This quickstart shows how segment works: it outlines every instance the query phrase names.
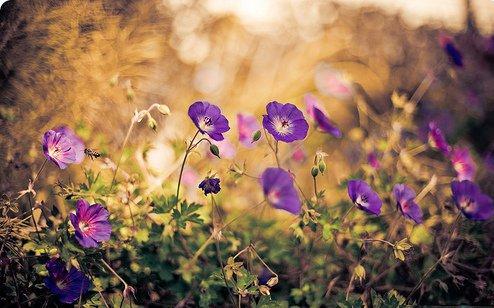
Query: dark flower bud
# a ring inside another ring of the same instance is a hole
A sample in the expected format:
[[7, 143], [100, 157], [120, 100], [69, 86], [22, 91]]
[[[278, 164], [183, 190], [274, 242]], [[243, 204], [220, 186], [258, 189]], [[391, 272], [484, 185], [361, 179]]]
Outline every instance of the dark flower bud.
[[203, 190], [204, 194], [206, 195], [212, 193], [212, 194], [216, 194], [221, 190], [220, 183], [220, 179], [218, 178], [211, 177], [207, 177], [200, 183], [198, 187]]

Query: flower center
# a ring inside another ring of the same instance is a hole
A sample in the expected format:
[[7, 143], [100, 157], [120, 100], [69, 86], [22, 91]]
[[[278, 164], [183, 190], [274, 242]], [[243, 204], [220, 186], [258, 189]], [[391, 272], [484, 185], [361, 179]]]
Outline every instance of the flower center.
[[60, 280], [56, 282], [56, 286], [61, 290], [65, 289], [67, 285], [65, 279], [64, 280]]
[[80, 221], [79, 223], [79, 227], [82, 232], [85, 233], [86, 233], [90, 228], [89, 224], [85, 221]]
[[356, 201], [355, 199], [355, 203], [357, 206], [364, 207], [368, 207], [369, 203], [368, 202], [368, 197], [365, 195], [358, 195]]
[[273, 125], [275, 129], [278, 133], [282, 135], [286, 135], [292, 133], [293, 127], [292, 123], [290, 123], [290, 121], [286, 119], [279, 118], [275, 118], [273, 121]]
[[475, 205], [475, 201], [470, 198], [463, 198], [460, 203], [461, 210], [468, 211], [474, 209], [471, 207]]
[[273, 190], [269, 192], [267, 198], [269, 203], [273, 204], [277, 204], [279, 202], [280, 198], [280, 192], [277, 190]]
[[209, 117], [206, 116], [199, 120], [199, 125], [198, 125], [201, 130], [208, 132], [213, 130], [214, 129], [212, 119]]

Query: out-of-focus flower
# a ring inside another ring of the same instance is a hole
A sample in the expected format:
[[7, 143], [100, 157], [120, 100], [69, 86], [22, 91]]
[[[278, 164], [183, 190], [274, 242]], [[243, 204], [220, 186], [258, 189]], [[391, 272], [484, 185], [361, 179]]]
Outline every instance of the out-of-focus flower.
[[393, 194], [395, 199], [397, 203], [398, 208], [406, 218], [413, 220], [414, 222], [418, 224], [422, 223], [423, 219], [423, 215], [420, 207], [414, 200], [416, 194], [411, 188], [404, 184], [395, 184], [393, 188]]
[[70, 213], [70, 220], [75, 230], [75, 236], [80, 245], [86, 248], [97, 247], [99, 242], [110, 240], [111, 230], [111, 225], [108, 220], [109, 212], [99, 204], [94, 204], [90, 205], [89, 202], [83, 199], [79, 199], [76, 204], [76, 214]]
[[293, 160], [298, 163], [302, 163], [306, 160], [307, 156], [305, 152], [302, 147], [299, 147], [293, 152], [291, 156], [292, 160]]
[[254, 145], [252, 141], [253, 141], [253, 137], [254, 133], [260, 129], [260, 126], [256, 118], [252, 115], [239, 113], [237, 116], [237, 122], [238, 128], [239, 140], [243, 145], [247, 147], [251, 147]]
[[215, 105], [205, 102], [199, 101], [194, 103], [189, 107], [188, 114], [196, 126], [202, 134], [206, 134], [214, 140], [219, 141], [224, 139], [223, 133], [227, 132], [230, 129], [228, 121], [225, 116], [222, 115], [220, 108]]
[[85, 148], [81, 139], [69, 128], [64, 126], [45, 132], [42, 142], [43, 151], [46, 158], [56, 164], [61, 169], [65, 169], [70, 164], [77, 164], [83, 161]]
[[220, 184], [220, 180], [219, 178], [211, 177], [206, 177], [199, 185], [198, 187], [203, 190], [203, 191], [205, 195], [212, 194], [217, 194], [221, 189]]
[[428, 136], [429, 142], [431, 146], [432, 147], [441, 151], [444, 155], [448, 155], [451, 150], [450, 146], [446, 140], [441, 130], [437, 125], [435, 122], [430, 122], [429, 125], [429, 131]]
[[375, 151], [372, 151], [367, 154], [367, 161], [368, 163], [373, 169], [378, 170], [380, 167], [380, 163], [378, 159], [377, 155]]
[[468, 180], [460, 181], [454, 181], [451, 183], [451, 187], [453, 199], [457, 207], [468, 219], [475, 220], [486, 220], [490, 218], [494, 215], [494, 204], [492, 199], [488, 196], [482, 193], [479, 187], [474, 183]]
[[306, 105], [307, 112], [311, 118], [313, 118], [318, 129], [323, 132], [330, 134], [337, 138], [340, 138], [342, 134], [338, 127], [336, 126], [322, 110], [317, 101], [316, 97], [309, 93], [304, 96], [304, 100]]
[[473, 180], [476, 172], [476, 165], [471, 156], [468, 148], [460, 147], [456, 147], [452, 150], [450, 158], [454, 168], [457, 173], [457, 178], [459, 181], [468, 180]]
[[184, 170], [182, 177], [182, 183], [186, 186], [193, 186], [197, 185], [198, 180], [198, 176], [197, 172], [193, 169], [189, 167], [185, 167]]
[[439, 40], [441, 46], [448, 56], [452, 64], [458, 67], [463, 68], [463, 57], [461, 53], [457, 48], [454, 43], [453, 39], [451, 37], [443, 35], [440, 35]]
[[51, 258], [46, 264], [49, 276], [44, 279], [45, 286], [63, 303], [70, 304], [76, 301], [82, 294], [82, 296], [89, 290], [89, 279], [80, 271], [73, 267], [68, 271], [63, 261], [58, 258]]
[[288, 172], [280, 168], [268, 168], [261, 174], [261, 183], [266, 200], [275, 208], [285, 210], [297, 216], [301, 210], [301, 203], [294, 185], [292, 175]]
[[283, 104], [273, 101], [266, 105], [267, 115], [263, 115], [263, 127], [278, 141], [291, 142], [304, 139], [307, 135], [309, 126], [302, 113], [296, 106], [290, 103]]
[[352, 81], [345, 75], [341, 71], [336, 70], [326, 63], [322, 63], [316, 67], [315, 74], [315, 84], [319, 92], [329, 96], [335, 97], [339, 99], [348, 99], [353, 96], [354, 90], [352, 85]]
[[[234, 158], [236, 154], [236, 150], [234, 146], [228, 139], [225, 139], [221, 141], [213, 141], [212, 143], [217, 146], [219, 151], [219, 156], [220, 154], [221, 158], [230, 159]], [[215, 155], [210, 152], [212, 151], [208, 151], [208, 155], [212, 157], [216, 157]]]
[[370, 214], [379, 215], [381, 210], [382, 202], [380, 198], [376, 192], [365, 182], [361, 180], [350, 180], [348, 183], [348, 194], [353, 203], [360, 209]]

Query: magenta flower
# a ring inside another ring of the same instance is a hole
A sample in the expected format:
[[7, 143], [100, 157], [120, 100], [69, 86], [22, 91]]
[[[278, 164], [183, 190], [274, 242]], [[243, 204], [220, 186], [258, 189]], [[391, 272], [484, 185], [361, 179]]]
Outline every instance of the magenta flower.
[[322, 110], [322, 109], [317, 102], [317, 99], [311, 94], [306, 94], [304, 98], [306, 105], [308, 115], [313, 118], [318, 129], [323, 132], [330, 134], [337, 138], [339, 138], [343, 135], [339, 129], [329, 118]]
[[381, 210], [382, 202], [380, 198], [376, 192], [365, 182], [361, 180], [350, 180], [348, 183], [348, 194], [353, 203], [360, 209], [370, 214], [379, 215]]
[[90, 205], [85, 199], [79, 199], [76, 204], [76, 214], [70, 213], [70, 220], [75, 230], [75, 236], [80, 245], [86, 248], [97, 247], [99, 242], [110, 240], [111, 230], [111, 226], [108, 220], [109, 214], [107, 210], [103, 208], [103, 206], [99, 204], [94, 204]]
[[460, 68], [463, 68], [463, 57], [461, 53], [457, 48], [454, 43], [453, 39], [448, 36], [442, 35], [439, 37], [439, 41], [441, 46], [448, 56], [452, 64]]
[[454, 168], [457, 173], [457, 178], [459, 181], [466, 180], [473, 180], [476, 172], [476, 165], [472, 158], [468, 149], [466, 148], [458, 147], [453, 149], [452, 153], [450, 158]]
[[490, 218], [494, 215], [494, 204], [491, 198], [481, 192], [479, 187], [474, 183], [468, 180], [460, 181], [454, 181], [451, 183], [452, 197], [457, 207], [468, 219], [475, 220], [486, 220]]
[[374, 169], [377, 170], [380, 168], [380, 163], [378, 159], [377, 155], [375, 151], [374, 151], [367, 153], [367, 161], [370, 166]]
[[194, 103], [189, 107], [188, 114], [196, 126], [202, 134], [206, 134], [214, 140], [219, 141], [224, 139], [223, 133], [227, 132], [230, 128], [229, 123], [225, 116], [222, 115], [220, 108], [215, 105], [205, 102], [199, 101]]
[[43, 151], [46, 158], [56, 164], [61, 169], [65, 169], [70, 164], [77, 164], [83, 161], [84, 155], [84, 145], [81, 139], [69, 128], [64, 126], [45, 132], [42, 142]]
[[263, 115], [263, 127], [278, 141], [291, 142], [304, 139], [307, 135], [309, 126], [302, 113], [296, 106], [290, 103], [283, 104], [273, 101], [266, 105], [267, 115]]
[[261, 183], [265, 197], [269, 204], [275, 208], [284, 210], [296, 215], [300, 214], [301, 208], [301, 203], [294, 185], [292, 175], [288, 172], [280, 168], [268, 168], [261, 174]]
[[291, 157], [294, 161], [298, 163], [302, 163], [306, 160], [307, 156], [305, 152], [302, 147], [300, 147], [294, 151], [291, 156]]
[[255, 144], [252, 144], [253, 134], [261, 128], [257, 120], [253, 115], [243, 114], [239, 113], [237, 116], [237, 122], [238, 128], [239, 140], [243, 145], [247, 147], [251, 147]]
[[420, 207], [414, 200], [416, 194], [411, 188], [404, 184], [395, 184], [393, 188], [393, 194], [395, 199], [397, 203], [398, 208], [406, 218], [408, 218], [412, 220], [418, 224], [422, 223], [423, 219], [423, 215]]
[[329, 96], [335, 97], [339, 99], [348, 99], [352, 97], [354, 93], [352, 82], [347, 76], [341, 72], [333, 68], [329, 65], [325, 63], [317, 65], [315, 72], [315, 84], [319, 92]]
[[89, 290], [89, 279], [80, 271], [73, 267], [68, 271], [63, 261], [58, 258], [51, 258], [46, 264], [46, 268], [48, 271], [49, 276], [44, 279], [45, 286], [55, 295], [59, 298], [60, 302], [70, 304], [76, 301], [82, 294], [82, 296]]
[[429, 132], [428, 134], [430, 146], [434, 148], [440, 150], [443, 154], [447, 156], [450, 153], [451, 149], [442, 132], [435, 122], [430, 122], [429, 125]]

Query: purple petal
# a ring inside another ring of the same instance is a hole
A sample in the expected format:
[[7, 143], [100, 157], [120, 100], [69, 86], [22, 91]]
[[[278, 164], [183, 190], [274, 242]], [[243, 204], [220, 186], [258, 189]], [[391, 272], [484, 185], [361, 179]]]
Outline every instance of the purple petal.
[[358, 208], [367, 212], [375, 215], [379, 215], [381, 210], [382, 202], [378, 195], [372, 189], [368, 184], [361, 180], [350, 180], [348, 183], [348, 194], [352, 201]]
[[475, 176], [476, 170], [476, 165], [471, 156], [468, 148], [454, 148], [451, 154], [450, 158], [454, 168], [457, 173], [457, 177], [459, 181], [468, 180], [473, 180]]
[[314, 111], [315, 119], [320, 130], [326, 133], [328, 133], [332, 135], [337, 138], [341, 138], [342, 134], [338, 127], [319, 109], [315, 107], [314, 106]]
[[412, 199], [414, 199], [416, 195], [414, 191], [411, 188], [404, 184], [395, 184], [393, 188], [393, 194], [397, 202], [406, 201]]
[[291, 174], [280, 168], [267, 168], [261, 176], [261, 182], [264, 194], [268, 202], [275, 208], [285, 210], [293, 214], [298, 215], [301, 210], [301, 203], [296, 190], [293, 184], [293, 180]]
[[263, 116], [263, 126], [277, 141], [290, 142], [297, 140], [301, 140], [306, 137], [309, 126], [302, 113], [295, 105], [289, 103], [283, 104], [273, 101], [268, 104], [266, 108], [268, 114]]

